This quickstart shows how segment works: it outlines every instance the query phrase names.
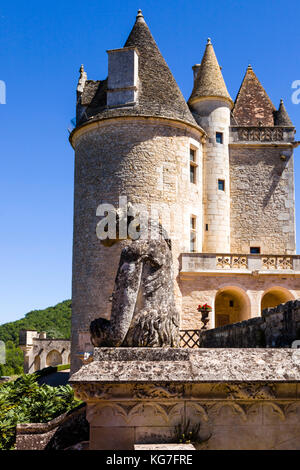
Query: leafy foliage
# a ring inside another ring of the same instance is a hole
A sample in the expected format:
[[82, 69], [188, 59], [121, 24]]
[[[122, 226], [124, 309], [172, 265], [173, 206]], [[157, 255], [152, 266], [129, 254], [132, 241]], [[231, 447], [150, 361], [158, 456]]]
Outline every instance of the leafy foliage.
[[176, 442], [188, 444], [195, 443], [202, 443], [206, 442], [210, 439], [211, 435], [212, 434], [210, 434], [204, 438], [200, 438], [200, 431], [201, 423], [196, 424], [192, 427], [189, 419], [183, 426], [180, 422], [175, 428], [175, 434], [174, 441]]
[[0, 450], [8, 449], [12, 449], [15, 443], [16, 427], [17, 423], [45, 423], [64, 413], [73, 409], [78, 406], [81, 402], [75, 399], [73, 390], [69, 385], [56, 387], [52, 387], [44, 384], [39, 386], [37, 381], [38, 373], [24, 375], [13, 382], [3, 383], [0, 387]]
[[0, 364], [0, 376], [5, 376], [18, 375], [23, 373], [23, 354], [20, 348], [19, 348], [11, 341], [6, 341], [6, 364]]
[[22, 329], [30, 329], [39, 331], [46, 331], [48, 338], [59, 338], [70, 339], [71, 309], [71, 300], [66, 300], [54, 306], [41, 310], [35, 310], [26, 314], [25, 317], [19, 320], [0, 325], [0, 340], [4, 341], [6, 345], [6, 364], [0, 364], [0, 375], [17, 375], [23, 372], [23, 352], [18, 348], [19, 340], [19, 331]]

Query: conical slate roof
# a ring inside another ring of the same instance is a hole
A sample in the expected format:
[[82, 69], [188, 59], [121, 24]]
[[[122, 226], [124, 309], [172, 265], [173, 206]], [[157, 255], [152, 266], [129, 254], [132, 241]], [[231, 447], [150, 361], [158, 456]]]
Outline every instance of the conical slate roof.
[[274, 124], [277, 126], [286, 126], [293, 127], [293, 124], [287, 112], [282, 99], [280, 101], [280, 105], [278, 111], [275, 111], [274, 114]]
[[251, 66], [249, 65], [236, 98], [234, 107], [232, 112], [235, 120], [239, 126], [274, 126], [274, 112], [276, 109], [270, 99], [265, 90], [258, 79]]
[[[154, 116], [158, 116], [173, 119], [179, 119], [199, 127], [194, 119], [182, 94], [169, 68], [161, 54], [140, 10], [139, 10], [136, 21], [124, 47], [136, 47], [139, 55], [138, 70], [138, 103], [132, 106], [109, 109], [106, 106], [105, 94], [106, 96], [107, 81], [91, 82], [87, 81], [88, 88], [92, 88], [90, 93], [88, 89], [84, 90], [82, 98], [84, 99], [87, 106], [85, 118], [99, 119], [109, 117], [141, 115]], [[85, 101], [88, 96], [89, 104]], [[95, 92], [95, 83], [98, 87]]]
[[203, 97], [213, 97], [224, 98], [232, 102], [224, 81], [221, 70], [216, 57], [213, 46], [210, 39], [208, 39], [205, 51], [194, 84], [193, 90], [188, 102], [191, 104], [196, 100]]

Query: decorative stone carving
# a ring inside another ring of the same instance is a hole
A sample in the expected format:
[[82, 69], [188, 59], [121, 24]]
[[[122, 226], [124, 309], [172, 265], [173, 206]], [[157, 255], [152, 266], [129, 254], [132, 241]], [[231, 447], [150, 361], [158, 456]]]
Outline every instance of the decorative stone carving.
[[172, 384], [158, 385], [150, 384], [146, 386], [142, 384], [135, 384], [133, 394], [133, 398], [140, 398], [144, 399], [151, 398], [179, 398], [183, 397], [184, 391], [184, 384]]
[[225, 387], [228, 399], [239, 400], [255, 400], [259, 399], [270, 400], [275, 398], [274, 387], [272, 384], [243, 383], [245, 384], [232, 384], [220, 385]]
[[283, 256], [283, 257], [268, 256], [264, 256], [263, 258], [262, 256], [262, 269], [270, 270], [275, 269], [282, 270], [293, 269], [293, 262], [291, 257], [287, 257]]
[[293, 269], [293, 265], [292, 260], [290, 257], [281, 257], [277, 259], [278, 263], [277, 269]]
[[217, 264], [217, 268], [226, 269], [230, 269], [231, 265], [230, 261], [230, 257], [228, 256], [217, 256], [217, 260], [216, 258]]
[[216, 265], [218, 269], [247, 269], [248, 265], [247, 256], [239, 255], [229, 256], [231, 255], [224, 255], [222, 256], [217, 256], [216, 259]]
[[245, 256], [233, 256], [232, 259], [232, 268], [237, 269], [247, 269], [247, 257]]
[[94, 397], [98, 399], [110, 399], [112, 395], [112, 392], [113, 386], [107, 384], [99, 386], [98, 384], [77, 384], [73, 386], [73, 387], [76, 392], [76, 396], [81, 400], [84, 401], [88, 400], [92, 397]]
[[276, 257], [272, 257], [268, 256], [262, 258], [262, 268], [267, 270], [276, 269]]
[[240, 141], [279, 141], [283, 141], [283, 128], [277, 127], [245, 127], [247, 128], [239, 127], [238, 130], [238, 137]]
[[225, 407], [229, 407], [235, 415], [236, 414], [237, 414], [241, 416], [242, 421], [246, 422], [247, 420], [247, 415], [245, 409], [238, 403], [234, 401], [230, 402], [222, 401], [213, 404], [208, 408], [210, 408], [209, 413], [210, 416], [214, 414], [220, 414], [220, 411]]
[[94, 346], [103, 346], [116, 347], [120, 346], [137, 347], [161, 347], [170, 346], [175, 347], [179, 345], [179, 313], [175, 305], [173, 289], [173, 271], [171, 246], [166, 233], [162, 227], [150, 221], [147, 233], [152, 237], [155, 232], [158, 239], [145, 238], [141, 228], [139, 239], [133, 241], [122, 249], [112, 300], [111, 319], [98, 318], [90, 324], [91, 340]]

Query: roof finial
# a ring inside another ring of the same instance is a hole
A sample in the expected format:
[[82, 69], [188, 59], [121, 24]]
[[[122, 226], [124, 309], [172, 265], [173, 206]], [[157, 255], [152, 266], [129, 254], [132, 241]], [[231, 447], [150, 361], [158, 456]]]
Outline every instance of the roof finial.
[[82, 63], [79, 70], [80, 75], [77, 87], [77, 92], [82, 93], [85, 85], [85, 83], [87, 79], [87, 74], [84, 70], [84, 67]]
[[248, 70], [252, 70], [252, 67], [250, 63], [247, 68]]
[[208, 38], [207, 41], [207, 45], [209, 44], [213, 44], [211, 42], [211, 38]]
[[136, 18], [136, 22], [145, 22], [143, 14], [142, 15], [142, 10], [140, 9], [139, 8], [138, 13]]
[[283, 103], [283, 99], [281, 97], [280, 101], [280, 105], [281, 105], [285, 104]]

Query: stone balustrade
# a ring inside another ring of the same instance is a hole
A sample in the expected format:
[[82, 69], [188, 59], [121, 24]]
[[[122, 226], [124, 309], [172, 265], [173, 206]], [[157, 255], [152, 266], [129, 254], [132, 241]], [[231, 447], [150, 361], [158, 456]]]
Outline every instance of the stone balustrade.
[[294, 128], [290, 127], [275, 126], [271, 127], [261, 126], [251, 126], [253, 127], [245, 126], [231, 126], [230, 131], [230, 143], [239, 142], [264, 142], [268, 143], [273, 142], [291, 142], [294, 138]]
[[206, 253], [183, 253], [181, 256], [181, 272], [224, 272], [257, 273], [267, 274], [268, 273], [282, 273], [291, 274], [300, 273], [300, 255], [274, 255], [252, 254], [228, 254]]

